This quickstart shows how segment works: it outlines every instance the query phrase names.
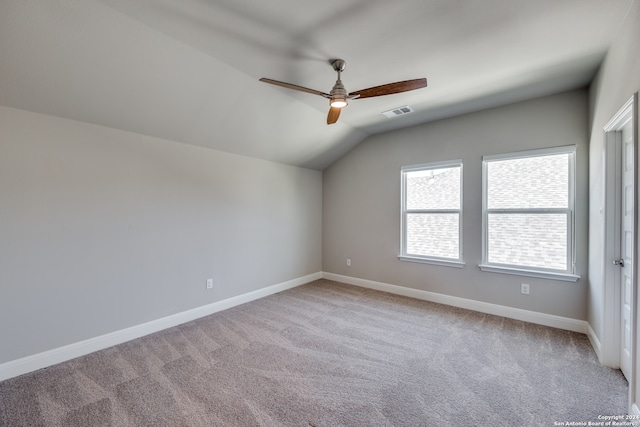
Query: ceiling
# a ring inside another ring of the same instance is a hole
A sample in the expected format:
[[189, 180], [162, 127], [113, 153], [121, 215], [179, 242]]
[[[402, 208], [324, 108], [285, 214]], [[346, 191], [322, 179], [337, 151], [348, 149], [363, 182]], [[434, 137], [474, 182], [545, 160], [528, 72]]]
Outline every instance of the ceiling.
[[[588, 85], [634, 0], [269, 0], [0, 0], [0, 104], [167, 139], [313, 169], [324, 169], [368, 135]], [[258, 82], [259, 77], [266, 77], [328, 92], [337, 78], [327, 60], [340, 57], [348, 61], [342, 80], [348, 90], [353, 91], [396, 81], [426, 77], [429, 87], [412, 92], [352, 101], [335, 125], [326, 126], [327, 99]], [[415, 112], [389, 120], [380, 112], [408, 104]]]

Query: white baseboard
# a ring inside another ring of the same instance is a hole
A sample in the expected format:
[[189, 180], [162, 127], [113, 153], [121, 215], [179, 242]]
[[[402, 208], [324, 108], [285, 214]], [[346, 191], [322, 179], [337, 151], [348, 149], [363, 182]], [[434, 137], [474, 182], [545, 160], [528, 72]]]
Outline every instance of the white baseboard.
[[183, 312], [110, 333], [12, 361], [0, 364], [0, 381], [14, 377], [46, 367], [138, 338], [172, 327], [242, 304], [323, 278], [322, 271], [312, 274], [274, 285]]
[[586, 334], [601, 364], [603, 362], [602, 355], [602, 348], [601, 343], [595, 332], [589, 323], [587, 323], [587, 329]]
[[394, 285], [363, 279], [324, 272], [323, 278], [353, 285], [438, 303], [518, 320], [586, 334], [589, 326], [586, 321], [515, 308], [453, 296]]

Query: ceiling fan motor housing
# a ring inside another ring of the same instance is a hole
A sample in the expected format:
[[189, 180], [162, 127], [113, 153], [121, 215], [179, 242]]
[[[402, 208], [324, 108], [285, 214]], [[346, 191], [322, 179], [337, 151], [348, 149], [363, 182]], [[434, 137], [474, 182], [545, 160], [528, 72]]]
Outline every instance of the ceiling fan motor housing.
[[330, 92], [331, 102], [334, 102], [334, 100], [341, 100], [347, 103], [348, 93], [345, 88], [340, 79], [338, 79]]

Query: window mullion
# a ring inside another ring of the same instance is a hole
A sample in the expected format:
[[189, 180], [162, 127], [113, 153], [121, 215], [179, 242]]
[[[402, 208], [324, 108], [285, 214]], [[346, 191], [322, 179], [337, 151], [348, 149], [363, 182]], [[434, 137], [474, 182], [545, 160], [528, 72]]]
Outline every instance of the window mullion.
[[458, 214], [462, 211], [459, 209], [409, 209], [404, 212], [407, 214], [445, 214], [458, 213]]
[[562, 214], [571, 212], [571, 209], [567, 208], [520, 208], [518, 209], [487, 209], [487, 213], [494, 214], [541, 214], [539, 215], [548, 214]]

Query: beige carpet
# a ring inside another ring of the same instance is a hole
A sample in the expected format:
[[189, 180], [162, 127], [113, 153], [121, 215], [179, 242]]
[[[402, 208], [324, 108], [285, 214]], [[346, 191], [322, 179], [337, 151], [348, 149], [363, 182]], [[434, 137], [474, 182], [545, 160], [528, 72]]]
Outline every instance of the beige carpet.
[[598, 416], [626, 413], [627, 385], [620, 372], [600, 366], [585, 335], [510, 320], [327, 281], [321, 280], [146, 337], [0, 383], [0, 427], [62, 426], [66, 427], [135, 426], [553, 426], [555, 421], [596, 421]]

